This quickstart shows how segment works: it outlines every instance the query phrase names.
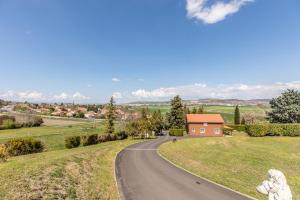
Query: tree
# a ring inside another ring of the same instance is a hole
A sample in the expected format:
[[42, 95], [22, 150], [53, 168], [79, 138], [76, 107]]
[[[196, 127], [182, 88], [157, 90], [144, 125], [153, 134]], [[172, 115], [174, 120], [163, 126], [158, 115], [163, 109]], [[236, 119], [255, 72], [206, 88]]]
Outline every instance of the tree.
[[270, 106], [271, 104], [272, 111], [268, 113], [268, 117], [270, 122], [273, 123], [300, 123], [300, 92], [292, 89], [288, 89], [288, 90], [282, 93], [280, 97], [274, 98], [270, 101]]
[[169, 116], [169, 124], [171, 128], [184, 128], [185, 124], [185, 116], [183, 107], [182, 100], [179, 96], [175, 96], [171, 101], [171, 110]]
[[197, 114], [197, 110], [196, 107], [193, 107], [192, 112], [192, 114]]
[[242, 117], [241, 124], [243, 125], [247, 124], [246, 123], [245, 117]]
[[107, 120], [106, 129], [106, 133], [114, 133], [114, 121], [116, 117], [115, 114], [116, 107], [115, 109], [115, 103], [113, 98], [112, 96], [108, 105], [107, 104], [108, 111], [106, 115]]
[[160, 132], [162, 131], [164, 126], [164, 122], [163, 117], [160, 110], [157, 111], [154, 111], [154, 112], [151, 118], [151, 126], [152, 126], [151, 128], [155, 133], [156, 134], [162, 133]]
[[203, 114], [204, 112], [204, 108], [203, 104], [200, 108], [199, 106], [197, 113], [199, 114]]
[[234, 116], [234, 124], [239, 125], [241, 123], [240, 116], [240, 112], [238, 104], [235, 109]]

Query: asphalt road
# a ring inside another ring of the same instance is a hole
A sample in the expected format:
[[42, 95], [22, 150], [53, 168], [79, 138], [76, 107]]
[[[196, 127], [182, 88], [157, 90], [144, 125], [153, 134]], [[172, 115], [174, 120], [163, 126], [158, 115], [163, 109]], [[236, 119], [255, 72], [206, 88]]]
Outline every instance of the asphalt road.
[[116, 161], [116, 175], [119, 189], [122, 200], [248, 200], [250, 199], [232, 191], [224, 188], [192, 175], [174, 166], [159, 156], [156, 150], [160, 145], [168, 140], [168, 137], [161, 137], [161, 138], [133, 145], [128, 147], [118, 154]]

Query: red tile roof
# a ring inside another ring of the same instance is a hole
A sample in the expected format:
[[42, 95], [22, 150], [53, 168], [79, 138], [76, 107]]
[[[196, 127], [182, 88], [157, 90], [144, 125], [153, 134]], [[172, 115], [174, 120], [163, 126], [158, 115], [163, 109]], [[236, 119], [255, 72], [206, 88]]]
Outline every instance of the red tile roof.
[[187, 114], [187, 123], [224, 123], [224, 120], [220, 114]]

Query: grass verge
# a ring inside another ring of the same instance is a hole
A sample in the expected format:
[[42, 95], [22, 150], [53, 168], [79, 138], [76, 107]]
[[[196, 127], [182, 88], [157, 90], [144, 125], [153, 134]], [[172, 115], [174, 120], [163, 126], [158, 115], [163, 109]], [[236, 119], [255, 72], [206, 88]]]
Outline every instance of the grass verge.
[[201, 138], [182, 140], [176, 142], [163, 144], [160, 148], [160, 153], [169, 160], [191, 172], [225, 186], [249, 195], [259, 199], [265, 199], [265, 197], [257, 193], [255, 189], [261, 182], [267, 178], [267, 171], [271, 168], [279, 169], [287, 176], [288, 182], [291, 187], [293, 193], [294, 199], [300, 199], [300, 138], [278, 137], [253, 138], [242, 136], [234, 136], [236, 137], [214, 138]]

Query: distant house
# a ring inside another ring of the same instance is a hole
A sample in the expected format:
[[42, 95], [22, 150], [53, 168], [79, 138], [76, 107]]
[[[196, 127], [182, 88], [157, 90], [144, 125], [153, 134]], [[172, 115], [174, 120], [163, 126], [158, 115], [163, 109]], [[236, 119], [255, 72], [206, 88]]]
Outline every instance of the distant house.
[[189, 135], [194, 136], [223, 136], [223, 133], [222, 128], [224, 125], [224, 120], [220, 114], [188, 114], [187, 117], [187, 128]]

